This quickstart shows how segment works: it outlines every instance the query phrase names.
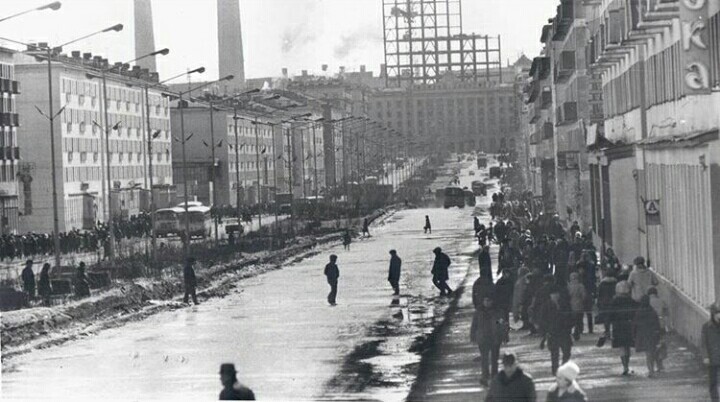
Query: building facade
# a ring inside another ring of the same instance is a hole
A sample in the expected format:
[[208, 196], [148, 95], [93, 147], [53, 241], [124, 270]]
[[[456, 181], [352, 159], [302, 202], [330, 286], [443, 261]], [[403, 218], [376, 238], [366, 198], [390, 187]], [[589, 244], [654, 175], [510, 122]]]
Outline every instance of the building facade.
[[[88, 77], [88, 72], [100, 76], [100, 70], [109, 68], [108, 60], [86, 53], [73, 52], [71, 57], [60, 55], [52, 63], [52, 73], [53, 111], [60, 114], [52, 122], [56, 138], [55, 145], [59, 218], [59, 231], [94, 228], [96, 222], [106, 220], [109, 215], [124, 219], [150, 209], [149, 200], [149, 162], [152, 157], [154, 190], [164, 192], [172, 183], [170, 142], [171, 138], [168, 100], [155, 87], [148, 90], [149, 106], [146, 102], [144, 87], [156, 84], [158, 77], [138, 68], [129, 71], [127, 66], [116, 65], [118, 73], [107, 73], [107, 100], [108, 122], [104, 121], [102, 79]], [[36, 111], [35, 106], [46, 110], [48, 102], [48, 64], [25, 54], [16, 54], [16, 77], [27, 90], [28, 97], [18, 102], [18, 111], [28, 116], [18, 133], [19, 145], [33, 150], [26, 153], [19, 174], [22, 190], [20, 231], [49, 232], [53, 230], [52, 190], [48, 119]], [[153, 141], [152, 156], [148, 154], [147, 125], [148, 119], [152, 133], [159, 132]], [[110, 128], [106, 151], [105, 127]], [[112, 192], [112, 204], [108, 203], [108, 191]]]
[[20, 92], [19, 82], [16, 80], [13, 58], [14, 51], [0, 47], [0, 234], [17, 233], [19, 228], [18, 219], [18, 179], [20, 171], [20, 153], [18, 145], [18, 129], [20, 122], [17, 106], [18, 96]]
[[517, 120], [519, 103], [514, 84], [502, 84], [494, 82], [471, 82], [461, 81], [449, 73], [435, 85], [417, 85], [406, 88], [391, 88], [375, 91], [370, 96], [368, 103], [368, 116], [373, 119], [429, 147], [451, 152], [468, 152], [474, 150], [481, 150], [487, 152], [498, 152], [502, 149], [514, 148], [519, 137], [519, 125]]

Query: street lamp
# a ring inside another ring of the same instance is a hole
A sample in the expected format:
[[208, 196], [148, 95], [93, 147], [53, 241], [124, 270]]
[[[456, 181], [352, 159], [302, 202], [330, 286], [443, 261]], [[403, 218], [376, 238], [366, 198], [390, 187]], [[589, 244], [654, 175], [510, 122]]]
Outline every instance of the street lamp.
[[[60, 266], [59, 220], [57, 193], [57, 172], [55, 152], [54, 121], [62, 111], [64, 107], [60, 109], [56, 114], [53, 110], [53, 99], [52, 60], [61, 52], [62, 47], [99, 34], [113, 31], [118, 32], [123, 29], [123, 24], [116, 24], [111, 27], [98, 31], [92, 33], [65, 43], [57, 47], [46, 46], [43, 48], [25, 43], [5, 38], [0, 38], [1, 39], [28, 47], [32, 51], [28, 53], [41, 60], [45, 58], [47, 62], [48, 86], [48, 114], [43, 113], [36, 105], [36, 109], [49, 120], [51, 168], [52, 192], [54, 241], [53, 243], [56, 268]], [[46, 7], [54, 10], [60, 7], [56, 2], [42, 7]]]
[[[110, 136], [108, 110], [107, 77], [107, 73], [112, 72], [117, 68], [117, 65], [109, 67], [100, 70], [100, 76], [88, 72], [85, 76], [89, 79], [101, 78], [102, 82], [103, 98], [103, 111], [105, 126], [105, 147], [107, 194], [108, 228], [110, 237], [110, 259], [112, 263], [114, 259], [115, 236], [114, 233], [114, 223], [111, 199], [112, 199], [111, 155], [110, 148]], [[169, 48], [164, 48], [133, 59], [128, 62], [133, 62], [158, 55], [165, 55], [169, 54]], [[113, 30], [122, 30], [122, 25], [119, 24], [104, 31]], [[127, 63], [120, 63], [121, 66]]]
[[61, 2], [56, 1], [51, 3], [38, 7], [23, 11], [6, 17], [0, 18], [0, 22], [4, 22], [13, 18], [36, 11], [49, 10], [55, 11], [61, 8]]
[[185, 108], [183, 96], [197, 90], [225, 81], [229, 81], [235, 78], [233, 75], [229, 75], [214, 81], [208, 82], [186, 91], [171, 95], [175, 96], [179, 98], [178, 107], [180, 110], [181, 136], [182, 140], [175, 140], [181, 142], [182, 148], [182, 169], [183, 175], [185, 222], [185, 235], [183, 241], [185, 258], [189, 256], [189, 244], [190, 240], [189, 221], [188, 202], [187, 179], [186, 146], [187, 141], [192, 137], [192, 133], [189, 137], [185, 137], [184, 118], [184, 108]]

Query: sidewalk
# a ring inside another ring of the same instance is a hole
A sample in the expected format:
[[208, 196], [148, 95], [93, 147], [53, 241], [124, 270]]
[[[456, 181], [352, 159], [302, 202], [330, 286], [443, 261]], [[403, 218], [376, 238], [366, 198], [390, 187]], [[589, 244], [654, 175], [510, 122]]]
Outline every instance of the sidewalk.
[[[700, 366], [700, 361], [680, 338], [673, 337], [669, 344], [669, 355], [665, 363], [666, 370], [652, 379], [647, 378], [644, 353], [632, 355], [631, 367], [636, 373], [628, 378], [620, 375], [622, 370], [618, 351], [611, 348], [609, 342], [602, 348], [595, 347], [599, 334], [585, 334], [572, 348], [572, 359], [581, 367], [581, 373], [578, 381], [587, 394], [589, 401], [703, 401], [708, 399], [706, 371]], [[487, 390], [480, 385], [479, 353], [477, 347], [469, 342], [469, 334], [474, 308], [472, 304], [472, 286], [479, 273], [476, 259], [470, 266], [465, 280], [457, 292], [457, 308], [451, 312], [439, 332], [435, 343], [422, 358], [420, 373], [407, 401], [473, 401], [484, 400]], [[555, 379], [551, 376], [549, 350], [539, 350], [540, 338], [527, 336], [527, 331], [517, 332], [511, 331], [509, 344], [504, 345], [500, 352], [511, 351], [517, 354], [521, 367], [534, 377], [539, 401], [544, 401], [548, 389]], [[497, 265], [497, 246], [492, 246], [493, 272]]]

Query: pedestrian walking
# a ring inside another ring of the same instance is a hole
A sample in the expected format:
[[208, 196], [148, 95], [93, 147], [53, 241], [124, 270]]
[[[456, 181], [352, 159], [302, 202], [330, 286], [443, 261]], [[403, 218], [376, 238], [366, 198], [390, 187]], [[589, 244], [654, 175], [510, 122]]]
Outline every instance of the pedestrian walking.
[[576, 363], [569, 361], [558, 368], [556, 376], [556, 382], [551, 387], [548, 393], [546, 401], [549, 402], [584, 402], [587, 400], [584, 391], [582, 390], [577, 382], [577, 378], [580, 372], [578, 365]]
[[631, 349], [634, 345], [632, 330], [632, 323], [637, 307], [637, 303], [630, 297], [630, 287], [626, 281], [621, 281], [617, 283], [615, 291], [616, 294], [611, 302], [609, 314], [612, 330], [612, 347], [620, 350], [621, 361], [623, 366], [622, 376], [626, 376], [630, 375], [630, 367]]
[[[497, 308], [501, 313], [504, 321], [509, 323], [509, 314], [512, 307], [514, 285], [511, 274], [509, 270], [503, 270], [500, 277], [495, 284], [495, 304]], [[509, 325], [508, 325], [503, 335], [503, 343], [509, 343]]]
[[401, 267], [402, 261], [397, 254], [396, 250], [390, 250], [390, 254], [391, 256], [388, 276], [388, 280], [392, 287], [394, 291], [393, 295], [399, 295], [399, 283], [401, 272]]
[[328, 303], [333, 306], [336, 305], [337, 290], [339, 275], [339, 269], [336, 263], [337, 261], [337, 256], [333, 254], [329, 258], [329, 263], [325, 265], [324, 271], [327, 281], [330, 286], [330, 291], [327, 297]]
[[481, 358], [481, 384], [487, 386], [490, 378], [496, 376], [498, 369], [498, 361], [500, 348], [504, 334], [504, 328], [507, 323], [503, 319], [500, 311], [495, 307], [492, 294], [488, 294], [483, 297], [481, 307], [476, 309], [472, 320], [470, 337], [472, 343], [478, 345]]
[[637, 353], [645, 352], [648, 371], [648, 377], [652, 378], [655, 374], [656, 358], [661, 335], [661, 330], [659, 320], [654, 310], [650, 304], [650, 299], [647, 295], [642, 298], [634, 316], [633, 325], [633, 336], [635, 349]]
[[89, 297], [90, 295], [89, 282], [85, 270], [86, 266], [84, 262], [80, 262], [75, 275], [74, 282], [75, 295], [79, 298]]
[[480, 275], [489, 277], [492, 282], [492, 264], [489, 247], [488, 245], [484, 245], [481, 250], [478, 256], [478, 261], [479, 265]]
[[527, 329], [527, 317], [523, 313], [522, 303], [528, 282], [527, 275], [529, 274], [529, 270], [524, 266], [519, 269], [517, 278], [514, 285], [512, 309], [513, 315], [513, 320], [516, 324], [519, 320], [523, 320], [523, 329]]
[[657, 288], [651, 287], [648, 291], [649, 300], [651, 306], [657, 315], [660, 326], [660, 339], [656, 355], [656, 370], [660, 372], [664, 371], [664, 360], [667, 356], [667, 336], [668, 328], [667, 324], [668, 320], [669, 310], [665, 302], [660, 297], [659, 299]]
[[429, 234], [427, 233], [431, 234], [432, 233], [432, 229], [429, 217], [428, 215], [425, 216], [424, 233]]
[[635, 268], [630, 273], [628, 279], [628, 283], [630, 287], [632, 299], [636, 302], [640, 301], [642, 297], [646, 295], [648, 290], [652, 287], [656, 287], [659, 283], [657, 276], [645, 265], [645, 259], [640, 256], [635, 258], [634, 263]]
[[194, 305], [199, 305], [196, 294], [197, 280], [194, 268], [194, 265], [196, 261], [193, 257], [187, 258], [183, 273], [184, 285], [185, 290], [184, 295], [183, 302], [188, 304], [191, 295]]
[[370, 237], [369, 227], [369, 223], [368, 218], [364, 218], [362, 232], [364, 237]]
[[701, 349], [703, 356], [703, 363], [708, 367], [709, 383], [709, 391], [712, 402], [719, 402], [718, 383], [718, 378], [720, 375], [720, 305], [714, 303], [710, 308], [710, 320], [703, 325], [701, 332]]
[[474, 232], [477, 234], [480, 229], [481, 224], [477, 216], [473, 218], [473, 224]]
[[343, 235], [343, 242], [344, 250], [350, 250], [350, 246], [352, 239], [349, 229], [346, 229], [344, 234]]
[[27, 260], [24, 268], [21, 274], [21, 276], [23, 283], [23, 288], [29, 300], [33, 300], [35, 297], [36, 283], [34, 274], [33, 269], [33, 260]]
[[598, 299], [597, 297], [598, 315], [595, 322], [604, 324], [604, 333], [602, 337], [602, 341], [598, 341], [601, 347], [610, 336], [610, 318], [609, 318], [612, 302], [615, 295], [615, 289], [618, 282], [614, 274], [615, 270], [605, 270], [603, 273], [603, 277], [598, 287]]
[[219, 400], [255, 400], [255, 396], [252, 390], [238, 382], [237, 377], [237, 373], [234, 364], [229, 363], [221, 364], [220, 371], [221, 381], [223, 388], [219, 396]]
[[587, 295], [584, 285], [580, 281], [580, 275], [576, 272], [570, 273], [570, 280], [567, 286], [574, 323], [573, 337], [576, 341], [579, 340], [583, 330], [583, 317]]
[[485, 402], [534, 402], [537, 400], [535, 384], [532, 377], [528, 374], [524, 372], [517, 362], [516, 354], [505, 352], [502, 358], [503, 369], [492, 380]]
[[42, 299], [45, 306], [50, 306], [50, 298], [52, 291], [49, 274], [50, 267], [50, 263], [45, 263], [41, 270], [40, 277], [38, 283], [38, 294]]
[[[584, 301], [584, 309], [588, 325], [588, 331], [591, 335], [594, 331], [593, 320], [593, 310], [595, 297], [597, 289], [597, 280], [596, 265], [594, 255], [595, 255], [594, 251], [588, 250], [583, 253], [583, 260], [578, 265], [578, 273], [579, 271], [581, 281], [586, 291], [586, 297]], [[581, 334], [583, 331], [582, 320], [580, 320], [581, 328], [580, 326]]]
[[432, 280], [434, 285], [440, 290], [440, 296], [449, 295], [452, 293], [452, 289], [446, 284], [449, 279], [449, 273], [448, 269], [451, 263], [450, 258], [444, 253], [440, 247], [436, 247], [433, 251], [435, 255], [435, 258], [431, 272], [433, 276]]
[[551, 357], [551, 370], [554, 376], [558, 370], [560, 355], [561, 351], [563, 364], [569, 361], [571, 354], [572, 343], [571, 332], [574, 322], [571, 309], [566, 292], [563, 292], [559, 286], [554, 285], [549, 291], [550, 296], [548, 301], [542, 305], [542, 311], [538, 320], [542, 333], [544, 334]]

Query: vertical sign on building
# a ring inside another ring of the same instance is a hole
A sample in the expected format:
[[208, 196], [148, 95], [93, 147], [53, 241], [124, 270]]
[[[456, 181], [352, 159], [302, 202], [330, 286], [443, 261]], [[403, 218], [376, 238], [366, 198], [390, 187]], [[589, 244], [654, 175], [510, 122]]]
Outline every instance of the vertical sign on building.
[[710, 80], [708, 67], [710, 60], [709, 51], [707, 45], [707, 33], [708, 11], [707, 0], [680, 0], [680, 16], [682, 32], [682, 39], [684, 67], [683, 75], [688, 94], [703, 94], [710, 93]]

